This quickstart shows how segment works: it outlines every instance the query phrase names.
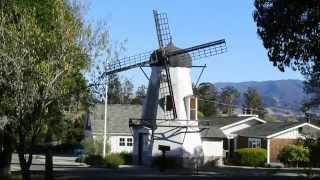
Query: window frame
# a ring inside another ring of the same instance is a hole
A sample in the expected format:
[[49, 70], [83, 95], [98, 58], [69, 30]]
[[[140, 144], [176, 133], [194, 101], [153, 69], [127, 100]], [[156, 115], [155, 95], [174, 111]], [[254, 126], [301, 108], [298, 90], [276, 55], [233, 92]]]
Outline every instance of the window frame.
[[126, 139], [122, 137], [120, 137], [119, 140], [119, 146], [126, 146]]
[[261, 148], [262, 142], [261, 143], [261, 138], [248, 138], [248, 148]]
[[[132, 147], [133, 145], [133, 138], [126, 138], [126, 146]], [[129, 142], [129, 140], [130, 140], [130, 141]]]

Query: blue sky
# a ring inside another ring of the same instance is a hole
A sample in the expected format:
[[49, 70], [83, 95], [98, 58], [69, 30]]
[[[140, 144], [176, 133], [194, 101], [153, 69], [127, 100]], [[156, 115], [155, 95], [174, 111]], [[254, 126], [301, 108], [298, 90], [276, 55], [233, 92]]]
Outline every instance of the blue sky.
[[[127, 50], [123, 56], [133, 55], [143, 52], [152, 50], [157, 48], [157, 42], [152, 10], [155, 9], [168, 14], [171, 31], [175, 45], [181, 48], [195, 45], [224, 38], [226, 39], [228, 52], [224, 54], [196, 61], [193, 65], [200, 65], [207, 64], [208, 67], [202, 76], [201, 81], [218, 82], [233, 82], [274, 80], [283, 79], [303, 79], [300, 74], [289, 69], [283, 73], [273, 66], [268, 60], [266, 52], [261, 41], [256, 33], [256, 26], [252, 18], [253, 6], [253, 0], [222, 0], [218, 1], [208, 0], [195, 1], [179, 0], [95, 0], [87, 0], [90, 7], [88, 14], [90, 19], [103, 20], [107, 22], [111, 27], [111, 37], [113, 41], [119, 41], [128, 40], [126, 46]], [[147, 83], [147, 80], [139, 70], [131, 70], [120, 74], [122, 78], [127, 78], [133, 81], [136, 86], [142, 83]], [[200, 72], [200, 69], [193, 69], [193, 79], [196, 80]]]

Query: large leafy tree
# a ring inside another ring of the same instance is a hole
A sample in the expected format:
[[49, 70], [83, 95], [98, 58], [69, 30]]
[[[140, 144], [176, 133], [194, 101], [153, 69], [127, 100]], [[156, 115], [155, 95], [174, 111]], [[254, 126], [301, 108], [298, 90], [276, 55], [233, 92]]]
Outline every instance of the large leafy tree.
[[234, 106], [237, 100], [240, 96], [240, 92], [238, 90], [231, 86], [228, 86], [223, 88], [221, 93], [220, 94], [220, 98], [221, 104], [219, 105], [222, 112], [222, 113], [227, 114], [232, 114], [234, 110]]
[[64, 108], [71, 104], [66, 99], [73, 101], [86, 93], [77, 93], [85, 85], [82, 73], [90, 64], [90, 60], [99, 54], [98, 52], [103, 49], [105, 43], [104, 38], [106, 33], [98, 31], [93, 32], [90, 26], [86, 26], [82, 18], [78, 13], [79, 7], [71, 5], [70, 1], [58, 0], [27, 0], [23, 1], [15, 0], [10, 1], [1, 1], [0, 28], [0, 110], [1, 116], [7, 116], [8, 122], [4, 131], [10, 131], [14, 136], [12, 143], [18, 154], [23, 177], [25, 179], [30, 179], [30, 173], [29, 169], [32, 162], [32, 148], [37, 142], [40, 134], [47, 128], [48, 135], [55, 130], [51, 126], [58, 119], [60, 115], [64, 115]]
[[244, 94], [244, 100], [243, 109], [244, 113], [249, 114], [255, 114], [260, 116], [258, 117], [264, 118], [266, 111], [263, 104], [262, 99], [260, 95], [256, 89], [251, 87], [250, 86]]
[[212, 116], [217, 114], [218, 113], [217, 109], [218, 93], [218, 92], [214, 85], [210, 83], [202, 83], [196, 88], [194, 88], [195, 94], [197, 95], [198, 99], [198, 108], [201, 113], [203, 113], [204, 116]]
[[309, 104], [312, 106], [318, 106], [320, 103], [320, 43], [320, 0], [310, 0], [306, 1], [300, 0], [255, 0], [255, 8], [253, 17], [257, 25], [257, 32], [263, 42], [264, 47], [267, 48], [269, 60], [282, 71], [285, 71], [286, 67], [301, 71], [301, 72], [306, 78], [306, 91], [314, 95]]

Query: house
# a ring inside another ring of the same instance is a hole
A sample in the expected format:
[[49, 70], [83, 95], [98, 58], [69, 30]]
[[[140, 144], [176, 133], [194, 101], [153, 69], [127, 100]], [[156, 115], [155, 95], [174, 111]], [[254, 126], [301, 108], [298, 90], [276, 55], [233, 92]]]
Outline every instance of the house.
[[[320, 128], [310, 123], [304, 122], [285, 123], [281, 122], [271, 123], [261, 119], [254, 115], [239, 115], [237, 116], [215, 117], [199, 120], [199, 127], [201, 138], [201, 142], [203, 154], [203, 162], [216, 161], [218, 166], [222, 164], [222, 160], [232, 158], [235, 150], [241, 148], [254, 148], [259, 147], [267, 149], [267, 163], [278, 162], [277, 157], [280, 151], [287, 145], [296, 143], [299, 138], [303, 138], [306, 135], [320, 137]], [[132, 130], [129, 126], [129, 118], [140, 118], [143, 106], [139, 105], [111, 104], [113, 105], [108, 105], [107, 132], [108, 141], [111, 147], [111, 152], [116, 153], [125, 151], [128, 152], [133, 152], [134, 139]], [[88, 121], [88, 135], [91, 137], [102, 140], [104, 129], [104, 104], [97, 104], [90, 109]]]
[[303, 138], [307, 135], [314, 137], [319, 137], [320, 128], [312, 124], [305, 122], [296, 122], [290, 123], [278, 122], [273, 123], [267, 123], [258, 125], [241, 130], [235, 133], [238, 135], [237, 142], [237, 148], [263, 148], [267, 150], [267, 163], [278, 162], [278, 155], [284, 147], [288, 146], [287, 145], [296, 143], [299, 138]]
[[[131, 130], [128, 125], [129, 121], [129, 118], [134, 117], [141, 117], [142, 107], [141, 105], [112, 104], [107, 106], [107, 115], [108, 113], [107, 123], [106, 134], [108, 138], [108, 141], [110, 145], [112, 153], [117, 153], [125, 151], [126, 152], [132, 152], [133, 144], [133, 138]], [[96, 104], [90, 109], [88, 121], [88, 126], [86, 135], [95, 139], [103, 139], [104, 126], [105, 108], [105, 104]]]
[[[242, 115], [237, 116], [214, 117], [203, 120], [201, 120], [199, 125], [209, 122], [208, 128], [203, 130], [203, 132], [201, 133], [204, 152], [210, 151], [210, 153], [218, 155], [218, 157], [228, 158], [233, 157], [233, 153], [236, 148], [237, 150], [237, 136], [238, 136], [237, 132], [241, 130], [261, 124], [267, 123], [263, 120], [254, 115]], [[219, 143], [219, 148], [214, 148], [212, 140], [216, 142], [214, 143]], [[201, 121], [205, 122], [201, 124]], [[213, 145], [207, 145], [211, 143]], [[222, 151], [222, 156], [221, 154]]]

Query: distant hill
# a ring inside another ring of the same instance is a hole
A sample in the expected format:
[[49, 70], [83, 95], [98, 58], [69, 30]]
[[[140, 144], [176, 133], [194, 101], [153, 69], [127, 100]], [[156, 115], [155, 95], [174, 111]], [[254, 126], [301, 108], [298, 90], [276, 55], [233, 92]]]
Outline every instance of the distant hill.
[[[306, 96], [303, 89], [303, 81], [299, 80], [277, 80], [273, 81], [262, 81], [258, 82], [254, 81], [236, 83], [228, 82], [214, 83], [215, 87], [220, 91], [224, 87], [228, 86], [232, 86], [239, 90], [242, 94], [246, 91], [248, 87], [252, 87], [256, 88], [262, 97], [263, 98], [263, 102], [272, 114], [280, 113], [282, 115], [291, 115], [299, 113], [302, 102], [306, 100]], [[243, 97], [241, 96], [238, 103], [239, 105], [243, 103]], [[283, 111], [283, 109], [287, 109], [291, 111]]]

